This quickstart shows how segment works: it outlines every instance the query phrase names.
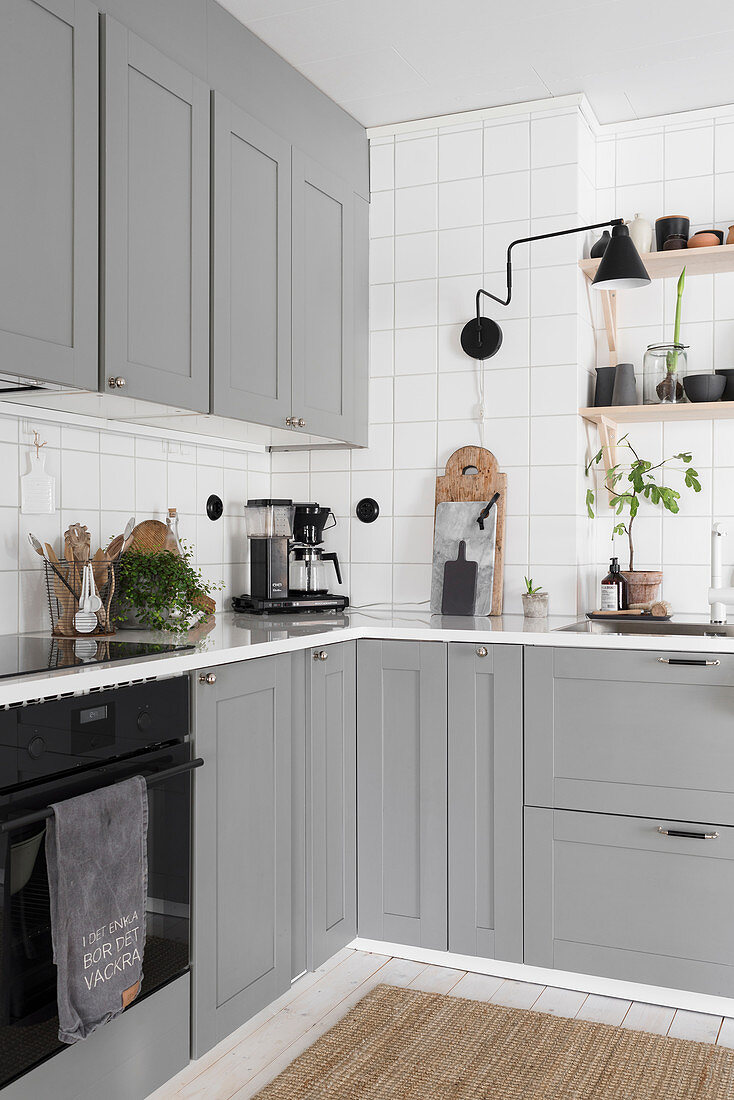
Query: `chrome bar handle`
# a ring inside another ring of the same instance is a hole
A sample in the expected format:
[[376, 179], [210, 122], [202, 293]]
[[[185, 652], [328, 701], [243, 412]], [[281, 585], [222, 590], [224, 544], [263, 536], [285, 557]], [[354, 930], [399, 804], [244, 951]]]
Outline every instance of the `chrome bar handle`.
[[[147, 787], [156, 783], [165, 781], [177, 775], [187, 773], [204, 765], [205, 761], [201, 758], [196, 758], [181, 764], [176, 765], [149, 776], [144, 777]], [[0, 834], [9, 832], [18, 828], [38, 822], [52, 817], [54, 812], [51, 808], [47, 808], [4, 822], [0, 824]]]
[[674, 829], [666, 829], [658, 825], [657, 830], [659, 834], [676, 838], [685, 838], [705, 840], [716, 840], [719, 836], [718, 832], [709, 833]]
[[715, 667], [720, 665], [720, 659], [714, 659], [712, 660], [706, 659], [678, 658], [658, 657], [658, 662], [670, 665], [708, 667]]

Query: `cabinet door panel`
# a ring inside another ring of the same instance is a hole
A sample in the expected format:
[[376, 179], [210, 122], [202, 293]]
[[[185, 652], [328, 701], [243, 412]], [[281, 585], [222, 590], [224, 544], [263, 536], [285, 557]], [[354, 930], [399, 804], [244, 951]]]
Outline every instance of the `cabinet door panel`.
[[[700, 823], [529, 808], [525, 812], [525, 963], [724, 996], [734, 994], [734, 954], [730, 916], [734, 898], [734, 830]], [[662, 835], [657, 827], [719, 835], [714, 840]]]
[[[526, 802], [532, 805], [644, 816], [659, 814], [695, 820], [708, 817], [723, 823], [734, 823], [734, 744], [731, 737], [731, 716], [734, 705], [734, 656], [714, 653], [669, 654], [664, 651], [611, 651], [529, 647], [526, 653]], [[667, 664], [667, 657], [689, 660], [690, 664]]]
[[[307, 711], [309, 719], [311, 835], [311, 968], [315, 969], [356, 936], [356, 646], [352, 641], [309, 652], [309, 670]], [[312, 658], [324, 652], [326, 660]]]
[[95, 8], [85, 0], [4, 0], [0, 14], [0, 145], [0, 242], [0, 352], [5, 370], [45, 380], [97, 390], [98, 63], [98, 17]]
[[290, 284], [291, 167], [289, 145], [217, 93], [214, 97], [213, 288], [213, 412], [282, 427], [291, 407]]
[[486, 656], [482, 657], [476, 644], [453, 643], [449, 648], [449, 949], [457, 953], [522, 961], [522, 649], [515, 646], [483, 646]]
[[195, 1049], [198, 1056], [277, 997], [289, 986], [291, 965], [290, 926], [291, 919], [290, 820], [291, 798], [290, 754], [291, 750], [290, 658], [281, 656], [226, 666], [217, 670], [217, 684], [198, 687], [196, 707], [196, 748], [205, 761], [196, 783], [194, 973], [195, 987]]
[[445, 950], [447, 946], [447, 818], [446, 646], [438, 643], [364, 641], [358, 643], [358, 923], [360, 936]]
[[206, 412], [209, 408], [209, 91], [203, 83], [113, 20], [105, 18], [105, 375], [125, 378], [125, 395]]
[[354, 240], [353, 195], [344, 182], [294, 150], [293, 155], [293, 350], [292, 415], [306, 420], [305, 429], [310, 433], [341, 439], [349, 436], [353, 428], [354, 388], [353, 346]]

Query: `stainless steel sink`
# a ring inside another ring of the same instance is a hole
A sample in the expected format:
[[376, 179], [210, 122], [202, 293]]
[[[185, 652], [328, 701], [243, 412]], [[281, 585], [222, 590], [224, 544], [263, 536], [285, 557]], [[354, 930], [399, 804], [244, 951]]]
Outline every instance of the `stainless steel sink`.
[[563, 627], [556, 627], [554, 632], [567, 632], [583, 634], [657, 636], [686, 636], [720, 638], [734, 638], [734, 625], [713, 624], [704, 622], [686, 622], [662, 621], [650, 618], [638, 620], [615, 621], [607, 620], [585, 620]]

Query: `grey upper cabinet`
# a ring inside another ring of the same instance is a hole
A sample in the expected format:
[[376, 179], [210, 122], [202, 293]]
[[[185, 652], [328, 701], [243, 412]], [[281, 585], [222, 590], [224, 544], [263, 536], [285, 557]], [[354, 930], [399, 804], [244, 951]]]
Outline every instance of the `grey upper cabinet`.
[[354, 196], [347, 184], [294, 148], [292, 165], [293, 197], [292, 239], [292, 414], [300, 428], [316, 435], [349, 440], [353, 432], [355, 411], [354, 326], [355, 253], [354, 248]]
[[206, 763], [196, 774], [195, 793], [193, 992], [194, 1002], [194, 1054], [196, 1058], [289, 988], [291, 972], [291, 664], [287, 654], [217, 667], [215, 683], [197, 684], [195, 715], [196, 750]]
[[449, 645], [448, 748], [448, 815], [449, 950], [456, 953], [522, 962], [522, 930], [522, 646], [455, 643]]
[[98, 14], [88, 0], [4, 0], [0, 10], [0, 186], [0, 354], [5, 370], [45, 380], [90, 389], [97, 389], [98, 334], [97, 313], [98, 148]]
[[447, 688], [446, 647], [439, 642], [358, 641], [358, 926], [359, 936], [442, 950], [447, 949]]
[[702, 822], [529, 808], [525, 812], [525, 963], [538, 966], [730, 997], [734, 994], [734, 940], [731, 934], [731, 913], [734, 902], [734, 830]]
[[218, 93], [213, 96], [212, 303], [212, 369], [213, 413], [283, 427], [291, 412], [290, 270], [291, 266], [291, 146]]
[[311, 949], [309, 963], [311, 969], [315, 969], [354, 938], [356, 931], [356, 648], [354, 641], [311, 650], [307, 655], [307, 723], [309, 859]]
[[210, 106], [208, 86], [109, 17], [104, 18], [104, 173], [103, 297], [104, 353], [102, 385], [116, 389], [114, 379], [124, 380], [124, 395], [208, 413], [209, 409], [209, 223]]

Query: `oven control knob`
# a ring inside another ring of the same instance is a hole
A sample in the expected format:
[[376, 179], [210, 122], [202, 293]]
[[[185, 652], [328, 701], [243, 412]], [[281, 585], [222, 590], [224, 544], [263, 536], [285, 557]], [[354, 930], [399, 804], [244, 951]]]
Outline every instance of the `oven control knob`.
[[28, 744], [27, 749], [28, 755], [33, 759], [39, 759], [45, 751], [46, 747], [45, 740], [40, 736], [34, 736]]
[[147, 711], [143, 710], [138, 714], [137, 721], [137, 727], [139, 731], [144, 732], [150, 729], [152, 722], [150, 714]]

